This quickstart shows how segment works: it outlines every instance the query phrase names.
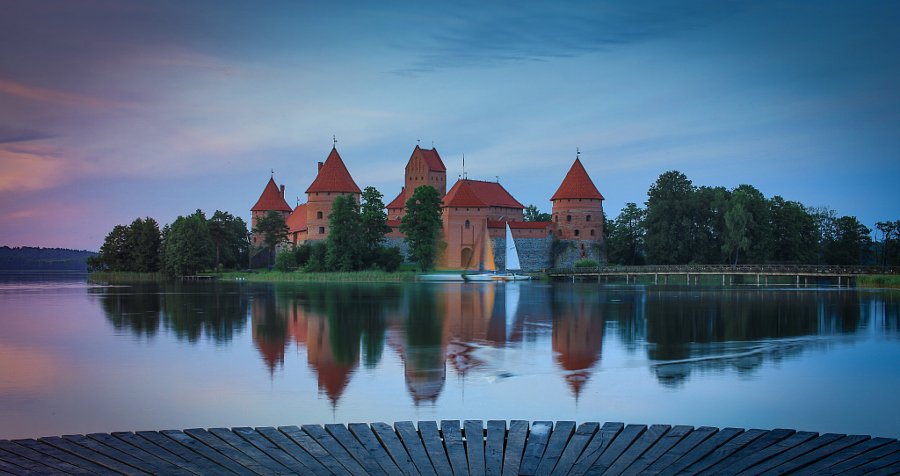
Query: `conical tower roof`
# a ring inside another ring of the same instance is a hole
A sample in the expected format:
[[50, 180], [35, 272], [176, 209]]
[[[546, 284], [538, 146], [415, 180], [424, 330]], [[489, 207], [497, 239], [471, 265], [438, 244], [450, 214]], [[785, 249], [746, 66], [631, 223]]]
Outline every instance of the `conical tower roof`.
[[353, 179], [336, 149], [334, 147], [326, 160], [319, 170], [318, 175], [306, 191], [306, 193], [323, 192], [343, 192], [360, 194], [361, 191]]
[[555, 194], [551, 197], [551, 201], [562, 199], [594, 199], [603, 200], [604, 198], [596, 187], [578, 158], [577, 157]]
[[256, 203], [251, 209], [251, 211], [279, 211], [290, 212], [292, 209], [287, 203], [281, 193], [273, 178], [270, 179], [260, 197]]

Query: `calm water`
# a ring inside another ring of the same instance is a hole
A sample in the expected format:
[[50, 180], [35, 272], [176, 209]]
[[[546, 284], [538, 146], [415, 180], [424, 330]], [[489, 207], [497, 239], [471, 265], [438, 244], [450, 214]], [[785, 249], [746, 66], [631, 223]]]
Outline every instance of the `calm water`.
[[900, 292], [836, 289], [668, 287], [599, 287], [595, 284], [408, 284], [404, 285], [189, 283], [94, 286], [80, 277], [0, 276], [0, 439], [58, 434], [197, 427], [436, 419], [564, 419], [770, 428], [787, 427], [900, 437]]

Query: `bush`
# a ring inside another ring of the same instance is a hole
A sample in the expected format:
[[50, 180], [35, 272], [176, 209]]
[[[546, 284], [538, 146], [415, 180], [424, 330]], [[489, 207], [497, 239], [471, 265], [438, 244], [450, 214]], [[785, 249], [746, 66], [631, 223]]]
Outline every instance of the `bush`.
[[598, 267], [599, 265], [600, 264], [596, 261], [591, 259], [582, 259], [576, 262], [575, 261], [574, 267], [579, 268], [587, 268]]
[[397, 271], [402, 263], [403, 258], [399, 247], [383, 247], [378, 250], [377, 262], [377, 266], [384, 271], [389, 272], [393, 272]]
[[289, 271], [293, 271], [297, 269], [297, 263], [295, 250], [290, 249], [285, 249], [277, 255], [274, 267], [276, 270], [285, 272]]
[[327, 248], [325, 242], [319, 241], [310, 244], [309, 257], [304, 267], [304, 271], [309, 272], [321, 272], [326, 271], [325, 267]]

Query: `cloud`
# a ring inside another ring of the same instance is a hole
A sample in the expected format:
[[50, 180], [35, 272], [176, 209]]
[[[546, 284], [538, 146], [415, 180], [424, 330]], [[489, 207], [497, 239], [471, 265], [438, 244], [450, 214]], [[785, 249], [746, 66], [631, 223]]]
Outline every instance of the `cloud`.
[[96, 109], [110, 109], [122, 107], [124, 105], [118, 102], [105, 99], [76, 94], [59, 90], [31, 86], [7, 79], [0, 78], [0, 94], [5, 94], [38, 101], [67, 106], [80, 107], [86, 107]]
[[12, 127], [0, 125], [0, 144], [8, 144], [20, 142], [26, 142], [52, 138], [56, 135], [48, 132], [26, 129]]
[[69, 167], [62, 152], [57, 148], [51, 145], [39, 143], [17, 144], [13, 145], [0, 143], [0, 192], [37, 190], [50, 188], [62, 182], [68, 175]]

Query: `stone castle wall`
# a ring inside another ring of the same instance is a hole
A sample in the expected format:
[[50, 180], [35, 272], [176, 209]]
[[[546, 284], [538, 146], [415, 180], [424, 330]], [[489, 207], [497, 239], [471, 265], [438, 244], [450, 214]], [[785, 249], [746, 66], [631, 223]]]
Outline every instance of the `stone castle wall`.
[[[547, 236], [543, 236], [539, 238], [514, 238], [518, 252], [521, 266], [523, 271], [535, 271], [551, 267], [550, 258], [551, 246], [554, 238]], [[506, 250], [506, 238], [492, 238], [496, 270], [502, 270], [504, 266]]]
[[590, 259], [595, 261], [602, 265], [607, 262], [605, 254], [601, 243], [593, 240], [558, 240], [556, 245], [560, 250], [554, 260], [552, 267], [559, 268], [569, 268], [573, 267], [577, 261], [584, 259]]

